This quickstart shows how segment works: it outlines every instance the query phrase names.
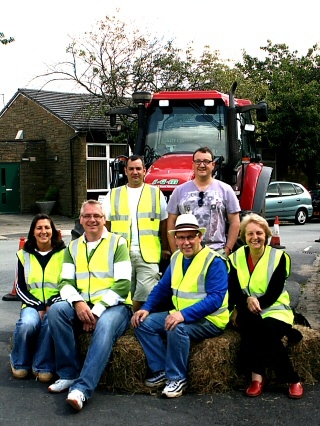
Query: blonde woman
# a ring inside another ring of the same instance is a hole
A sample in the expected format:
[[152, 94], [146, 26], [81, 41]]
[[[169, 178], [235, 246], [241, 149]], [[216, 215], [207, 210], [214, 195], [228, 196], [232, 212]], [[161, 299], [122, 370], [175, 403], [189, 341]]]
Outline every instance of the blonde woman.
[[251, 374], [251, 384], [246, 390], [246, 395], [250, 397], [258, 397], [263, 391], [266, 378], [266, 367], [272, 365], [280, 382], [289, 383], [289, 398], [298, 398], [303, 397], [303, 388], [298, 375], [295, 371], [289, 359], [286, 347], [282, 344], [282, 339], [285, 335], [289, 337], [301, 338], [301, 334], [292, 328], [294, 316], [290, 304], [290, 298], [285, 285], [286, 280], [290, 273], [291, 263], [289, 255], [283, 251], [275, 249], [267, 245], [271, 231], [265, 219], [256, 214], [249, 214], [244, 217], [240, 225], [240, 237], [246, 244], [230, 255], [229, 294], [229, 306], [230, 310], [234, 309], [230, 318], [234, 326], [238, 327], [241, 335], [241, 358], [247, 371]]

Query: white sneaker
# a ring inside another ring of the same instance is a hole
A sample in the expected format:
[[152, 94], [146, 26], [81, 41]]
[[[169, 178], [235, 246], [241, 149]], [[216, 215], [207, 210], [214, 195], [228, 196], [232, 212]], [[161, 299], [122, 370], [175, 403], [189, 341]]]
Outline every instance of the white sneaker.
[[78, 411], [81, 411], [83, 407], [83, 403], [84, 403], [86, 399], [84, 395], [80, 390], [75, 389], [71, 391], [70, 391], [66, 400], [69, 405], [73, 408]]
[[56, 383], [51, 384], [48, 388], [49, 391], [53, 393], [60, 393], [65, 391], [68, 390], [75, 380], [76, 379], [60, 379], [55, 382]]
[[186, 379], [183, 379], [179, 380], [168, 380], [166, 384], [166, 386], [161, 393], [169, 398], [173, 398], [180, 397], [183, 393], [187, 386], [187, 381]]

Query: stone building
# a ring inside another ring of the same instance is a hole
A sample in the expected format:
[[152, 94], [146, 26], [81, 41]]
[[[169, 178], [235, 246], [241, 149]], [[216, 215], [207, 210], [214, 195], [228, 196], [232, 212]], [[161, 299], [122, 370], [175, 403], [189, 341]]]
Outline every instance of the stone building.
[[88, 94], [63, 93], [26, 89], [19, 89], [0, 113], [0, 213], [36, 212], [36, 201], [43, 199], [48, 188], [53, 185], [58, 188], [58, 200], [55, 207], [55, 213], [71, 216], [77, 215], [82, 202], [89, 198], [98, 198], [98, 195], [106, 193], [110, 183], [110, 161], [125, 152], [125, 144], [112, 143], [113, 137], [112, 130], [102, 111], [99, 98]]

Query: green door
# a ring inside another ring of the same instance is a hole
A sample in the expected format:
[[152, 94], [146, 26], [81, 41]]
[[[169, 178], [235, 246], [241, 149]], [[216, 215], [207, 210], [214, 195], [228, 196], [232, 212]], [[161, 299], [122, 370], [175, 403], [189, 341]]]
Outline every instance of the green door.
[[20, 213], [20, 181], [19, 177], [20, 173], [20, 163], [0, 163], [0, 213]]

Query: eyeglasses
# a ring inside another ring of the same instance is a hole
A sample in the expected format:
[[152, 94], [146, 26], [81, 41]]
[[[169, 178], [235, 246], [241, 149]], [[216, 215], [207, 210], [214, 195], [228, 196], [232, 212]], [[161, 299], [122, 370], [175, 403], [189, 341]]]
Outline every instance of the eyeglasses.
[[202, 163], [207, 166], [208, 165], [214, 161], [212, 160], [207, 160], [209, 159], [202, 160], [198, 159], [193, 161], [195, 163], [193, 164], [200, 165], [202, 164], [200, 163]]
[[185, 241], [190, 242], [194, 242], [196, 238], [199, 234], [200, 233], [196, 233], [196, 235], [190, 236], [192, 235], [186, 236], [175, 236], [175, 238], [179, 241], [177, 242], [183, 243]]
[[202, 191], [200, 191], [199, 194], [198, 206], [201, 207], [202, 207], [204, 203], [203, 198], [204, 200], [205, 193]]
[[95, 214], [85, 214], [81, 216], [86, 220], [88, 220], [92, 218], [95, 220], [100, 220], [104, 217], [103, 215]]

